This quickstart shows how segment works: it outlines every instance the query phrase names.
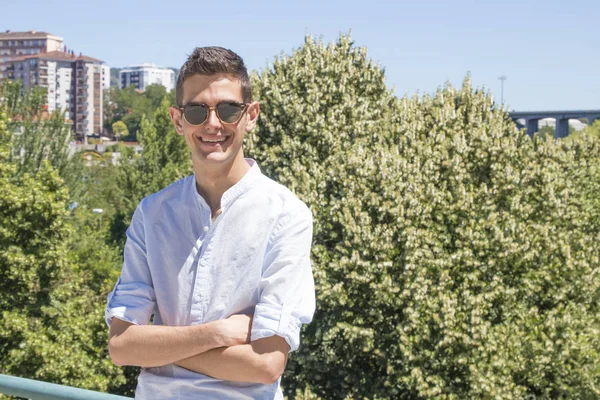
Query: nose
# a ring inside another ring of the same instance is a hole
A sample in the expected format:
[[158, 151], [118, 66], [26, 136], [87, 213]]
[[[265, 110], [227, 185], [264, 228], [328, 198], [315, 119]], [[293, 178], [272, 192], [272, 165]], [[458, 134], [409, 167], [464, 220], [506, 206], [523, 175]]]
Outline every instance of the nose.
[[208, 116], [205, 125], [208, 128], [213, 128], [218, 129], [222, 127], [221, 122], [217, 116], [217, 112], [215, 108], [210, 108], [208, 111]]

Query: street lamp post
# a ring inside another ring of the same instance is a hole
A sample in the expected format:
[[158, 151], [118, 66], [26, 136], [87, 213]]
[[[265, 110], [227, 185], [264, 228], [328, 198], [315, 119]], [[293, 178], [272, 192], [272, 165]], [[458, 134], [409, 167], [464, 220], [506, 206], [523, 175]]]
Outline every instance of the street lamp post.
[[504, 89], [504, 82], [507, 78], [506, 75], [503, 75], [498, 78], [501, 82], [501, 104], [503, 107], [504, 103], [503, 97]]

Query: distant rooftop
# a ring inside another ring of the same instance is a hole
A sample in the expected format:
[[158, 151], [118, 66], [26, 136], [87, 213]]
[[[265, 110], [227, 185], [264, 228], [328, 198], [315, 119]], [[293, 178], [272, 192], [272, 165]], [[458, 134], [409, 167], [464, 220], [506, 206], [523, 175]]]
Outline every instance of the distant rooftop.
[[143, 64], [134, 65], [130, 65], [122, 69], [122, 71], [124, 71], [130, 69], [150, 68], [163, 69], [165, 69], [166, 70], [171, 68], [167, 67], [157, 66], [156, 64], [150, 63], [141, 63]]
[[55, 51], [51, 52], [41, 53], [37, 54], [21, 56], [13, 58], [11, 62], [19, 61], [23, 61], [28, 59], [32, 59], [36, 58], [44, 60], [61, 61], [83, 61], [101, 63], [104, 61], [98, 59], [87, 56], [81, 54], [78, 56], [71, 52]]
[[20, 39], [41, 38], [45, 38], [50, 37], [54, 39], [63, 40], [63, 38], [56, 36], [46, 32], [41, 32], [33, 30], [24, 32], [13, 32], [9, 30], [4, 31], [6, 32], [0, 32], [0, 39]]

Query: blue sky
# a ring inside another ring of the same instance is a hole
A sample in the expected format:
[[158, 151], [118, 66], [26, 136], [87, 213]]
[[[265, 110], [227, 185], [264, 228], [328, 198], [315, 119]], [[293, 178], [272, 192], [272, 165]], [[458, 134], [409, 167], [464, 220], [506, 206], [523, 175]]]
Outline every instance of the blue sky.
[[342, 33], [350, 31], [357, 46], [368, 47], [370, 56], [385, 68], [388, 84], [399, 96], [433, 92], [448, 81], [459, 86], [467, 72], [471, 73], [474, 85], [488, 88], [500, 100], [500, 76], [505, 74], [504, 99], [509, 108], [517, 110], [600, 109], [600, 0], [520, 0], [491, 1], [485, 0], [344, 1], [306, 0], [301, 2], [265, 1], [118, 1], [28, 1], [4, 0], [0, 14], [0, 30], [32, 30], [45, 31], [63, 37], [68, 47], [117, 67], [148, 62], [160, 65], [179, 67], [195, 46], [219, 45], [233, 49], [243, 57], [250, 69], [263, 69], [281, 52], [289, 54], [303, 43], [306, 34], [321, 37], [327, 42], [334, 40]]

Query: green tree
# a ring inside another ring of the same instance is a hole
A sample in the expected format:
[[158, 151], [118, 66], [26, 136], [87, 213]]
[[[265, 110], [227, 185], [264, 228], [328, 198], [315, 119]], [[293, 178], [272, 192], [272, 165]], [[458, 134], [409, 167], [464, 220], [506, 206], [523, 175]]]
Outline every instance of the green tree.
[[162, 100], [167, 97], [167, 93], [166, 89], [163, 85], [159, 84], [152, 84], [147, 86], [143, 94], [143, 96], [149, 99], [152, 109], [158, 109], [161, 105]]
[[168, 186], [176, 180], [192, 173], [189, 151], [184, 139], [177, 134], [170, 119], [169, 111], [170, 105], [167, 99], [163, 98], [160, 108], [155, 111], [153, 121], [143, 117], [138, 137], [142, 150], [141, 155], [135, 154], [132, 149], [121, 146], [121, 158], [116, 179], [119, 190], [118, 202], [119, 206], [113, 222], [114, 237], [119, 243], [124, 244], [126, 228], [129, 224], [134, 211], [141, 199]]
[[102, 309], [98, 306], [99, 296], [89, 290], [82, 273], [73, 262], [69, 249], [72, 232], [67, 212], [68, 193], [57, 172], [47, 160], [42, 161], [34, 175], [28, 172], [17, 174], [20, 164], [11, 160], [11, 136], [5, 106], [0, 103], [0, 231], [0, 330], [0, 373], [14, 375], [103, 391], [124, 381], [122, 372], [110, 362], [106, 349], [106, 329], [102, 320]]
[[17, 167], [16, 174], [21, 175], [27, 173], [36, 175], [46, 160], [54, 168], [65, 182], [72, 197], [80, 197], [85, 195], [85, 185], [83, 181], [84, 170], [82, 160], [77, 157], [71, 157], [72, 151], [69, 145], [73, 138], [70, 124], [66, 124], [64, 114], [58, 111], [50, 113], [45, 112], [46, 92], [44, 88], [24, 89], [21, 81], [13, 81], [5, 80], [0, 85], [0, 98], [7, 114], [8, 129], [12, 136], [11, 160]]
[[14, 81], [8, 80], [3, 80], [0, 85], [0, 96], [4, 110], [7, 115], [7, 123], [9, 131], [13, 130], [15, 125], [24, 120], [39, 120], [45, 108], [47, 93], [45, 88], [41, 87], [34, 87], [29, 90], [24, 90], [23, 85], [21, 80]]
[[555, 128], [551, 126], [547, 125], [540, 128], [537, 133], [540, 136], [544, 138], [549, 137], [555, 137]]
[[175, 91], [167, 92], [164, 86], [157, 84], [150, 84], [144, 92], [137, 91], [132, 85], [124, 89], [112, 88], [105, 92], [104, 114], [105, 124], [106, 128], [111, 128], [114, 123], [120, 121], [126, 125], [130, 138], [134, 138], [140, 128], [143, 115], [152, 121], [155, 111], [160, 108], [163, 99], [166, 98], [170, 105], [175, 105]]
[[600, 138], [600, 119], [597, 120], [591, 125], [586, 126], [583, 130], [577, 132], [573, 132], [569, 134], [569, 136], [565, 139], [570, 140], [579, 140], [583, 136], [590, 136]]
[[472, 88], [468, 77], [460, 90], [447, 85], [432, 96], [396, 99], [385, 86], [384, 71], [367, 58], [366, 50], [354, 47], [349, 36], [327, 46], [310, 38], [294, 54], [276, 59], [273, 66], [252, 78], [262, 111], [258, 132], [248, 137], [249, 152], [267, 174], [294, 190], [310, 207], [315, 217], [313, 263], [318, 295], [316, 319], [305, 329], [300, 352], [291, 356], [284, 382], [287, 395], [316, 395], [326, 398], [407, 398], [523, 398], [526, 394], [542, 398], [597, 398], [600, 381], [599, 297], [600, 293], [598, 224], [591, 216], [590, 190], [579, 187], [597, 169], [590, 167], [576, 180], [567, 175], [567, 165], [593, 163], [598, 153], [598, 141], [572, 148], [562, 141], [524, 136], [502, 110], [495, 108], [491, 95]]
[[128, 136], [129, 134], [127, 126], [121, 121], [117, 121], [112, 124], [112, 132], [114, 136], [118, 138], [122, 138]]
[[584, 129], [585, 131], [593, 136], [600, 137], [600, 119], [596, 119], [593, 124], [589, 126]]
[[105, 126], [110, 129], [115, 121], [122, 121], [127, 127], [129, 134], [134, 136], [140, 128], [140, 124], [143, 116], [152, 116], [153, 110], [151, 100], [146, 97], [132, 86], [130, 86], [124, 89], [112, 88], [107, 92], [106, 101], [109, 107], [105, 107], [106, 112], [105, 117]]
[[585, 198], [586, 211], [587, 215], [586, 220], [590, 234], [600, 237], [600, 196], [597, 194], [600, 193], [600, 151], [599, 147], [600, 139], [600, 120], [596, 120], [593, 125], [589, 126], [578, 132], [571, 134], [560, 142], [564, 151], [572, 154], [572, 161], [565, 165], [565, 174], [572, 181], [574, 186], [578, 188], [579, 194]]

